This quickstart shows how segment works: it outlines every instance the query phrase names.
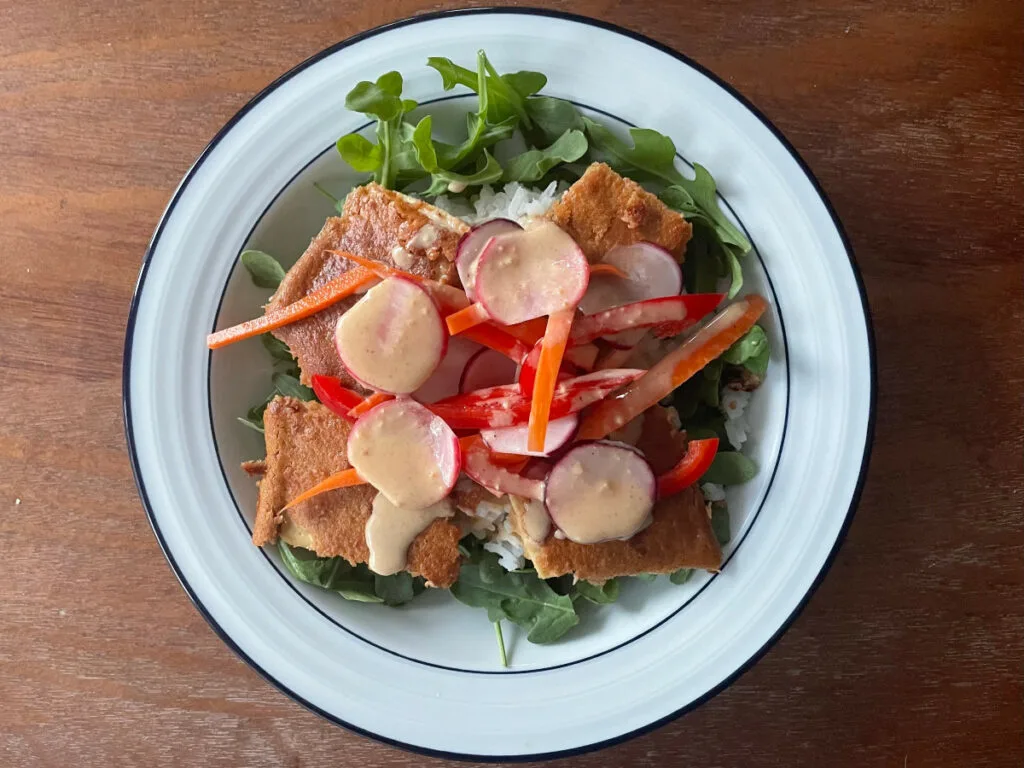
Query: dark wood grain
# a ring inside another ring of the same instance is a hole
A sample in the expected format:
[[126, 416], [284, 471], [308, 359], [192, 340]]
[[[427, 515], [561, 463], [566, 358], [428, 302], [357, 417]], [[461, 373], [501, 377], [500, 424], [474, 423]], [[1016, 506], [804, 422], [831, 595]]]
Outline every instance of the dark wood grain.
[[[870, 297], [878, 343], [879, 400], [874, 457], [860, 510], [832, 570], [803, 614], [767, 656], [727, 691], [682, 720], [608, 751], [568, 761], [579, 766], [1019, 766], [1024, 758], [1024, 8], [1019, 0], [964, 2], [829, 0], [798, 4], [777, 0], [704, 3], [605, 1], [554, 5], [621, 23], [685, 52], [735, 85], [768, 115], [807, 159], [835, 204], [853, 242]], [[216, 130], [263, 85], [320, 48], [368, 27], [438, 6], [412, 0], [349, 3], [260, 0], [213, 2], [7, 0], [0, 5], [0, 515], [0, 757], [4, 765], [287, 765], [420, 766], [430, 762], [335, 728], [280, 695], [233, 655], [195, 612], [164, 562], [142, 512], [128, 466], [120, 413], [120, 361], [129, 301], [145, 246], [175, 185]]]

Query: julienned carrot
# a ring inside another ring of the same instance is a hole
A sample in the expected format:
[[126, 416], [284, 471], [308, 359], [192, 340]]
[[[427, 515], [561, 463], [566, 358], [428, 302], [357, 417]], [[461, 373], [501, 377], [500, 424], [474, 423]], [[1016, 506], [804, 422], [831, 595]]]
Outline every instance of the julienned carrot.
[[280, 511], [286, 510], [313, 497], [328, 491], [367, 483], [352, 467], [332, 475], [288, 502]]
[[491, 319], [481, 304], [475, 302], [463, 309], [450, 314], [445, 318], [447, 327], [450, 335], [458, 335]]
[[727, 307], [640, 377], [623, 389], [612, 399], [607, 399], [595, 406], [581, 424], [578, 439], [602, 439], [655, 404], [722, 354], [751, 328], [767, 308], [768, 304], [762, 296], [752, 294]]
[[591, 276], [604, 274], [622, 278], [628, 278], [627, 274], [617, 267], [611, 264], [600, 263], [598, 264], [591, 265], [590, 270]]
[[394, 395], [376, 392], [367, 397], [361, 402], [352, 408], [348, 414], [350, 418], [354, 419], [365, 413], [380, 404], [394, 399]]
[[358, 289], [376, 278], [372, 272], [357, 266], [334, 279], [295, 302], [279, 309], [269, 311], [263, 316], [208, 335], [207, 342], [208, 348], [215, 349], [291, 324], [315, 314], [349, 296]]
[[331, 253], [343, 257], [368, 270], [382, 279], [390, 277], [402, 277], [425, 287], [439, 305], [442, 313], [451, 313], [462, 309], [469, 305], [469, 300], [464, 291], [444, 283], [391, 267], [378, 261], [343, 251], [328, 251]]
[[575, 307], [570, 307], [553, 313], [549, 316], [535, 376], [528, 427], [528, 450], [532, 451], [543, 452], [553, 397], [558, 375], [575, 314]]
[[546, 318], [541, 317], [508, 326], [504, 325], [498, 326], [503, 330], [525, 344], [531, 347], [544, 336], [546, 328]]

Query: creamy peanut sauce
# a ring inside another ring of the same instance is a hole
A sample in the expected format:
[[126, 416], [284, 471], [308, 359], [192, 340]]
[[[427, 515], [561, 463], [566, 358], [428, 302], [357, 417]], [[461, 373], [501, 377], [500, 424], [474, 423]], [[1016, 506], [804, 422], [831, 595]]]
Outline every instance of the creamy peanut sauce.
[[630, 448], [602, 443], [582, 445], [574, 449], [557, 464], [549, 476], [547, 496], [555, 522], [568, 539], [581, 544], [591, 544], [608, 540], [629, 538], [648, 524], [653, 506], [654, 475], [647, 462]]
[[371, 514], [365, 526], [365, 537], [369, 552], [369, 567], [375, 574], [388, 575], [406, 570], [408, 549], [416, 537], [426, 529], [434, 520], [451, 517], [455, 511], [450, 501], [446, 499], [422, 509], [407, 509], [394, 505], [382, 492], [374, 498]]
[[538, 500], [525, 499], [511, 494], [508, 499], [516, 509], [521, 518], [524, 532], [533, 541], [537, 543], [543, 543], [550, 532], [551, 521], [543, 502]]
[[495, 236], [482, 253], [476, 268], [476, 289], [491, 315], [503, 323], [512, 324], [560, 310], [576, 301], [584, 287], [581, 283], [587, 278], [576, 257], [583, 258], [572, 238], [554, 223], [539, 220], [527, 229]]
[[[395, 246], [390, 253], [390, 255], [396, 266], [403, 270], [409, 270], [413, 263], [413, 255], [407, 250], [401, 246]], [[408, 245], [411, 247], [412, 240]]]
[[335, 339], [342, 361], [352, 374], [372, 388], [395, 394], [411, 393], [423, 384], [437, 367], [445, 341], [445, 330], [435, 305], [426, 292], [405, 280], [389, 278], [367, 292], [362, 299], [340, 317], [336, 326]]
[[436, 446], [432, 444], [434, 436], [429, 431], [429, 420], [434, 417], [422, 406], [410, 400], [397, 400], [378, 407], [373, 418], [360, 422], [350, 436], [348, 443], [348, 460], [363, 478], [397, 506], [409, 509], [422, 509], [437, 502], [448, 494], [449, 489], [439, 465]]
[[437, 227], [433, 224], [429, 223], [421, 227], [417, 232], [406, 244], [406, 249], [414, 249], [425, 250], [433, 245], [437, 241], [439, 234]]

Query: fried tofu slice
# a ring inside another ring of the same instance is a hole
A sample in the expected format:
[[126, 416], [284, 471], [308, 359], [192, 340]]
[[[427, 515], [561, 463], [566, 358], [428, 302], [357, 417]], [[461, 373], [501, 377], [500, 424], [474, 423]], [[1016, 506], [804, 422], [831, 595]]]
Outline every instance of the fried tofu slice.
[[[346, 251], [392, 267], [447, 284], [459, 284], [454, 263], [458, 241], [469, 228], [464, 222], [431, 205], [371, 183], [353, 190], [346, 199], [342, 216], [330, 218], [297, 262], [289, 271], [266, 307], [269, 312], [292, 303], [352, 268], [351, 262], [328, 251]], [[344, 368], [335, 349], [333, 335], [338, 318], [361, 297], [356, 294], [307, 319], [275, 330], [274, 335], [288, 345], [300, 365], [302, 382], [308, 385], [315, 374], [334, 376], [353, 387], [359, 387]]]
[[615, 246], [647, 241], [665, 248], [682, 262], [685, 247], [692, 234], [692, 227], [681, 214], [670, 209], [655, 196], [635, 182], [620, 175], [603, 163], [592, 163], [581, 178], [570, 187], [548, 213], [548, 218], [570, 234], [584, 252], [591, 263], [600, 261], [606, 252]]
[[[259, 546], [276, 542], [279, 537], [291, 545], [305, 547], [324, 557], [341, 556], [352, 564], [369, 562], [369, 551], [365, 539], [365, 528], [376, 491], [369, 484], [325, 492], [282, 513], [278, 511], [290, 500], [330, 475], [350, 467], [345, 455], [350, 425], [320, 404], [277, 396], [267, 407], [264, 417], [267, 456], [263, 477], [260, 481], [253, 543]], [[412, 575], [424, 577], [431, 586], [448, 587], [458, 578], [460, 560], [458, 544], [461, 533], [458, 525], [448, 519], [438, 519], [416, 537], [409, 549], [407, 568]]]
[[[542, 579], [568, 574], [595, 583], [602, 583], [610, 578], [647, 573], [670, 573], [684, 567], [716, 570], [721, 566], [722, 552], [711, 527], [708, 509], [698, 486], [691, 486], [682, 492], [658, 501], [654, 506], [651, 525], [627, 540], [583, 545], [549, 535], [542, 544], [531, 540], [525, 531], [525, 522], [518, 505], [513, 506], [510, 518], [513, 529], [523, 542], [526, 557], [531, 560]], [[675, 466], [685, 453], [686, 436], [676, 428], [668, 410], [655, 405], [645, 413], [641, 432], [637, 445], [645, 453], [656, 473], [660, 474]]]

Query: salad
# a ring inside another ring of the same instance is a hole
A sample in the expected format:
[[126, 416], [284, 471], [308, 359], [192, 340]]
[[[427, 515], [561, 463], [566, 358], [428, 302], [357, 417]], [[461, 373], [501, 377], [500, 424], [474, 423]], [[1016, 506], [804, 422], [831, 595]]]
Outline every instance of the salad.
[[435, 136], [429, 113], [413, 121], [417, 103], [404, 97], [398, 71], [354, 86], [345, 105], [374, 119], [376, 142], [352, 133], [337, 140], [340, 158], [368, 178], [336, 203], [336, 212], [289, 271], [269, 254], [246, 250], [240, 258], [256, 285], [273, 291], [261, 317], [208, 336], [210, 349], [258, 336], [274, 361], [271, 393], [238, 420], [265, 435], [266, 458], [242, 465], [259, 483], [254, 545], [275, 545], [293, 577], [351, 600], [400, 607], [428, 588], [448, 589], [459, 602], [488, 611], [505, 665], [502, 622], [519, 624], [535, 644], [556, 641], [579, 623], [578, 602], [615, 603], [623, 578], [685, 582], [695, 569], [718, 571], [730, 532], [724, 487], [748, 481], [758, 470], [741, 451], [748, 434], [743, 411], [768, 372], [769, 342], [758, 321], [768, 304], [757, 294], [740, 295], [749, 242], [718, 207], [715, 180], [698, 164], [691, 179], [676, 168], [673, 141], [650, 129], [632, 128], [628, 142], [566, 101], [541, 94], [547, 79], [537, 71], [499, 74], [481, 51], [474, 71], [443, 58], [429, 58], [445, 89], [468, 88], [477, 94], [476, 110], [466, 115], [466, 133], [451, 144]]

